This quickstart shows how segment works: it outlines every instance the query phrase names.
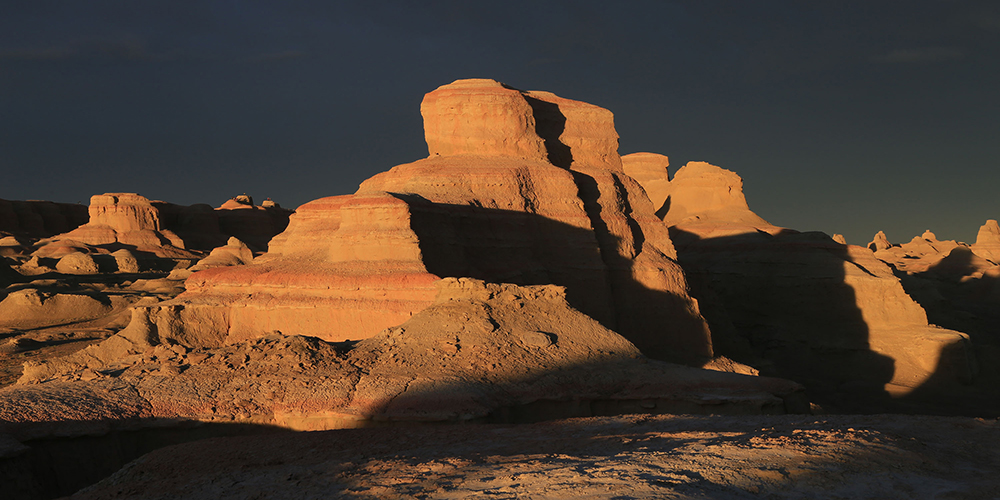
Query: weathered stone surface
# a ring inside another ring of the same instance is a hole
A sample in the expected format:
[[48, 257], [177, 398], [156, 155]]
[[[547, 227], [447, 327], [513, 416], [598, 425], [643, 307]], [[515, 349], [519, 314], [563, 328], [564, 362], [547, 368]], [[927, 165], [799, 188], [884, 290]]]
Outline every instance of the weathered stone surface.
[[542, 161], [547, 159], [546, 147], [541, 137], [535, 132], [536, 124], [531, 108], [521, 92], [495, 81], [486, 79], [470, 79], [457, 81], [441, 87], [427, 95], [421, 104], [421, 114], [424, 118], [424, 131], [430, 157], [467, 155], [503, 157]]
[[74, 230], [39, 243], [40, 248], [32, 255], [49, 256], [56, 250], [46, 248], [54, 245], [56, 248], [70, 244], [89, 247], [100, 253], [126, 248], [147, 256], [178, 259], [198, 257], [193, 251], [208, 250], [223, 245], [230, 236], [236, 236], [257, 250], [265, 250], [270, 239], [285, 229], [291, 211], [275, 206], [265, 208], [231, 201], [233, 206], [225, 205], [217, 211], [206, 205], [180, 206], [158, 201], [152, 201], [133, 193], [109, 193], [92, 196], [90, 210], [90, 221]]
[[120, 249], [111, 254], [115, 260], [117, 271], [121, 273], [138, 273], [141, 269], [137, 258], [133, 253], [126, 249]]
[[[771, 227], [769, 223], [752, 212], [749, 208], [742, 190], [743, 184], [742, 179], [734, 172], [703, 162], [691, 162], [680, 168], [666, 186], [665, 201], [669, 208], [665, 210], [662, 218], [668, 226], [693, 222], [717, 222], [755, 227]], [[657, 198], [665, 195], [657, 194]]]
[[910, 242], [900, 245], [890, 245], [876, 251], [875, 254], [877, 258], [892, 265], [896, 270], [908, 273], [922, 273], [937, 265], [954, 249], [967, 245], [959, 243], [953, 240], [939, 241], [932, 231], [927, 230], [920, 236], [916, 236]]
[[54, 239], [57, 245], [62, 240], [70, 240], [92, 246], [124, 246], [160, 257], [171, 257], [175, 258], [192, 257], [191, 253], [184, 250], [184, 243], [176, 234], [162, 226], [158, 211], [145, 197], [132, 193], [110, 193], [92, 196], [89, 209], [90, 219], [88, 223]]
[[712, 354], [707, 327], [690, 297], [669, 236], [638, 184], [623, 173], [611, 112], [542, 92], [522, 92], [490, 80], [463, 80], [428, 93], [422, 106], [430, 158], [395, 167], [364, 182], [355, 195], [317, 200], [301, 207], [285, 233], [272, 241], [269, 253], [245, 267], [197, 272], [187, 282], [188, 292], [163, 308], [213, 315], [229, 342], [259, 336], [275, 330], [313, 335], [329, 340], [368, 337], [429, 305], [434, 293], [429, 284], [441, 277], [467, 277], [526, 285], [555, 284], [566, 286], [570, 304], [631, 339], [648, 355], [668, 359], [708, 358]]
[[[392, 327], [354, 345], [326, 343], [314, 338], [277, 335], [210, 349], [190, 349], [150, 330], [141, 333], [133, 326], [98, 345], [62, 359], [27, 367], [21, 385], [0, 391], [0, 420], [24, 426], [7, 426], [8, 432], [30, 433], [46, 422], [65, 420], [60, 404], [49, 404], [67, 388], [59, 381], [75, 381], [74, 393], [91, 392], [95, 409], [111, 405], [117, 400], [99, 395], [109, 387], [121, 387], [140, 395], [146, 417], [255, 422], [305, 430], [353, 427], [374, 421], [412, 421], [527, 420], [635, 412], [770, 413], [804, 410], [800, 385], [784, 380], [697, 369], [646, 359], [633, 344], [568, 305], [563, 288], [550, 285], [524, 287], [450, 278], [435, 283], [438, 294], [432, 305], [397, 327]], [[74, 421], [116, 421], [101, 411], [90, 417], [75, 412]]]
[[[947, 398], [941, 398], [942, 389], [918, 391], [925, 399], [937, 400], [940, 405], [944, 399], [951, 408], [976, 409], [990, 412], [1000, 400], [1000, 371], [996, 368], [1000, 363], [1000, 308], [1000, 267], [983, 256], [990, 255], [990, 243], [994, 225], [989, 222], [980, 229], [979, 241], [973, 245], [952, 241], [941, 242], [928, 231], [907, 243], [876, 252], [875, 256], [896, 270], [906, 291], [926, 310], [929, 321], [936, 325], [960, 331], [968, 335], [972, 349], [944, 346], [938, 365], [956, 367], [974, 367], [967, 386], [947, 388]], [[932, 386], [941, 386], [948, 378], [937, 375], [930, 380]]]
[[995, 469], [1000, 462], [1000, 423], [989, 419], [892, 415], [763, 416], [631, 415], [517, 425], [386, 427], [329, 432], [230, 437], [194, 442], [157, 450], [86, 491], [73, 496], [73, 500], [215, 500], [221, 498], [324, 498], [343, 497], [386, 498], [439, 497], [472, 498], [493, 495], [514, 498], [553, 498], [571, 496], [583, 498], [777, 498], [797, 500], [840, 498], [992, 498], [1000, 485]]

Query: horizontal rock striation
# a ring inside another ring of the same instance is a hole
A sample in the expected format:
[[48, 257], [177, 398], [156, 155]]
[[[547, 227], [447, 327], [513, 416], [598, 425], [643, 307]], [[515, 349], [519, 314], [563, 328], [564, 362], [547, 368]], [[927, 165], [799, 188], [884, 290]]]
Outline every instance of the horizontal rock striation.
[[[149, 313], [150, 324], [160, 324], [156, 318], [202, 311], [224, 327], [221, 337], [208, 332], [178, 333], [176, 338], [213, 338], [204, 342], [243, 340], [274, 331], [314, 335], [333, 341], [368, 337], [428, 306], [433, 296], [432, 282], [442, 277], [466, 277], [524, 285], [556, 284], [566, 287], [570, 304], [632, 340], [644, 353], [662, 359], [701, 360], [712, 355], [708, 329], [691, 297], [669, 236], [637, 182], [623, 172], [612, 114], [603, 108], [541, 92], [523, 92], [491, 80], [461, 80], [428, 93], [421, 106], [430, 157], [395, 167], [364, 182], [354, 195], [320, 199], [300, 207], [284, 233], [273, 240], [269, 252], [249, 266], [198, 272], [189, 279], [187, 293]], [[185, 331], [199, 328], [194, 322], [166, 321]]]

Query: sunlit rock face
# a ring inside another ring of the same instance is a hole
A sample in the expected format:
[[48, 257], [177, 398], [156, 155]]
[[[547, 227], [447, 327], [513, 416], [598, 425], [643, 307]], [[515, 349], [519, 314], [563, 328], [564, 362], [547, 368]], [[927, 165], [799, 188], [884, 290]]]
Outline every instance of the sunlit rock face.
[[971, 247], [972, 251], [980, 257], [990, 261], [995, 264], [1000, 264], [1000, 226], [996, 220], [990, 219], [979, 229], [976, 241]]
[[[623, 172], [612, 114], [603, 108], [541, 92], [523, 92], [491, 80], [461, 80], [427, 94], [421, 107], [430, 157], [395, 167], [364, 182], [354, 195], [320, 199], [300, 207], [284, 233], [272, 240], [270, 252], [244, 268], [210, 270], [191, 276], [188, 292], [150, 315], [212, 314], [216, 325], [224, 325], [224, 342], [254, 337], [276, 330], [314, 335], [331, 340], [364, 338], [401, 321], [432, 303], [432, 282], [443, 277], [464, 277], [524, 285], [558, 284], [565, 287], [570, 304], [630, 339], [648, 355], [672, 360], [701, 359], [712, 355], [708, 329], [691, 297], [669, 236], [637, 182]], [[172, 321], [184, 339], [201, 338], [196, 321]]]
[[[742, 181], [737, 174], [702, 162], [689, 163], [668, 181], [665, 168], [652, 169], [649, 155], [633, 158], [625, 156], [626, 171], [636, 170], [652, 198], [665, 200], [660, 215], [670, 229], [679, 257], [712, 330], [716, 352], [761, 369], [761, 373], [786, 376], [803, 382], [830, 404], [851, 407], [850, 397], [862, 397], [875, 402], [944, 380], [953, 384], [972, 381], [977, 368], [970, 360], [970, 341], [965, 334], [928, 325], [926, 313], [904, 290], [892, 269], [865, 248], [839, 243], [823, 233], [802, 233], [774, 226], [750, 211], [742, 191]], [[887, 241], [878, 238], [871, 244], [877, 248], [890, 248]]]
[[649, 153], [637, 153], [623, 157], [627, 173], [637, 175], [650, 198], [657, 208], [657, 213], [667, 225], [672, 226], [683, 223], [712, 222], [758, 227], [766, 227], [771, 225], [749, 209], [743, 191], [743, 181], [736, 173], [704, 162], [691, 162], [680, 168], [668, 181], [666, 157]]

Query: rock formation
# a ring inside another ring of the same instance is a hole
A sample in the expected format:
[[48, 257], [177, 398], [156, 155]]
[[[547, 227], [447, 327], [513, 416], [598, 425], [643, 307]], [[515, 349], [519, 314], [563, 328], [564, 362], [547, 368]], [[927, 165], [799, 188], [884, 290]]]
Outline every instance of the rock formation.
[[879, 231], [874, 237], [872, 241], [866, 246], [874, 252], [886, 250], [892, 247], [892, 246], [887, 237], [883, 231]]
[[661, 217], [669, 207], [665, 205], [669, 195], [669, 160], [667, 156], [654, 153], [633, 153], [622, 157], [622, 162], [625, 173], [637, 181], [642, 186], [653, 205], [656, 215]]
[[[875, 258], [868, 249], [840, 243], [821, 233], [801, 233], [773, 226], [749, 210], [742, 192], [742, 182], [736, 174], [704, 163], [689, 163], [669, 181], [646, 189], [665, 199], [663, 218], [678, 249], [679, 258], [712, 329], [715, 352], [760, 369], [761, 373], [788, 377], [806, 384], [818, 399], [842, 408], [869, 396], [873, 401], [884, 400], [887, 392], [897, 395], [907, 394], [932, 381], [949, 380], [952, 385], [971, 382], [977, 370], [966, 334], [929, 326], [924, 310], [906, 294], [890, 268]], [[881, 236], [872, 243], [876, 248], [895, 250]], [[930, 233], [922, 244], [942, 246]]]
[[971, 247], [972, 251], [979, 256], [990, 261], [995, 264], [1000, 264], [1000, 226], [996, 220], [990, 219], [979, 229], [976, 241]]
[[[623, 172], [612, 114], [603, 108], [541, 92], [523, 92], [491, 80], [460, 80], [429, 93], [421, 105], [430, 157], [391, 169], [364, 182], [355, 195], [320, 199], [300, 207], [284, 233], [272, 241], [269, 252], [249, 266], [198, 272], [187, 281], [188, 293], [148, 313], [150, 324], [169, 324], [178, 331], [160, 334], [200, 342], [237, 341], [279, 331], [315, 335], [330, 341], [365, 338], [402, 321], [433, 302], [433, 282], [442, 277], [467, 277], [525, 285], [550, 284], [565, 285], [570, 304], [625, 336], [651, 356], [667, 359], [706, 359], [712, 355], [707, 328], [690, 296], [670, 238], [638, 184]], [[210, 319], [211, 331], [184, 316]]]
[[[689, 222], [733, 224], [754, 227], [770, 227], [769, 223], [750, 211], [742, 190], [742, 179], [735, 173], [704, 162], [690, 162], [676, 172], [672, 179], [668, 179], [665, 165], [667, 157], [663, 157], [663, 172], [657, 180], [654, 171], [644, 170], [641, 182], [652, 200], [663, 200], [657, 213], [668, 226]], [[623, 162], [630, 164], [633, 171], [651, 163], [652, 156], [649, 152], [623, 156]]]
[[132, 193], [109, 193], [92, 197], [89, 208], [90, 219], [88, 223], [58, 238], [74, 241], [93, 246], [103, 246], [116, 245], [130, 247], [142, 252], [152, 253], [160, 257], [192, 257], [192, 254], [183, 251], [185, 245], [182, 239], [171, 231], [161, 226], [158, 210], [145, 197]]

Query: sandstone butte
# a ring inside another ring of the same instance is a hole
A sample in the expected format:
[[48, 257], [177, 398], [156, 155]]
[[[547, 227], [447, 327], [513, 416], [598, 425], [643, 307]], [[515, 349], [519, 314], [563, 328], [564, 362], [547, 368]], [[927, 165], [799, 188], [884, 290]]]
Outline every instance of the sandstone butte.
[[446, 277], [467, 277], [523, 285], [555, 284], [565, 287], [569, 304], [625, 336], [646, 354], [659, 359], [700, 362], [713, 356], [709, 330], [691, 296], [669, 235], [638, 183], [623, 171], [612, 113], [603, 108], [541, 92], [524, 92], [491, 80], [460, 80], [427, 93], [421, 105], [429, 157], [393, 168], [362, 183], [356, 194], [323, 198], [299, 207], [285, 231], [270, 242], [269, 251], [249, 265], [200, 271], [187, 280], [187, 291], [175, 300], [139, 310], [151, 335], [193, 346], [221, 345], [281, 332], [315, 336], [330, 341], [366, 338], [406, 320], [432, 303], [436, 293], [433, 282]]
[[[978, 370], [968, 334], [929, 325], [924, 309], [909, 296], [892, 270], [867, 248], [839, 243], [823, 233], [801, 233], [772, 225], [749, 210], [738, 174], [703, 162], [690, 162], [669, 178], [667, 156], [641, 153], [622, 157], [626, 172], [641, 182], [669, 230], [694, 294], [711, 327], [715, 352], [760, 369], [762, 374], [787, 377], [804, 383], [817, 400], [845, 408], [864, 400], [885, 400], [890, 396], [915, 396], [936, 388], [938, 395], [973, 380]], [[888, 244], [882, 234], [870, 246], [884, 249]], [[942, 244], [920, 239], [928, 250]]]

